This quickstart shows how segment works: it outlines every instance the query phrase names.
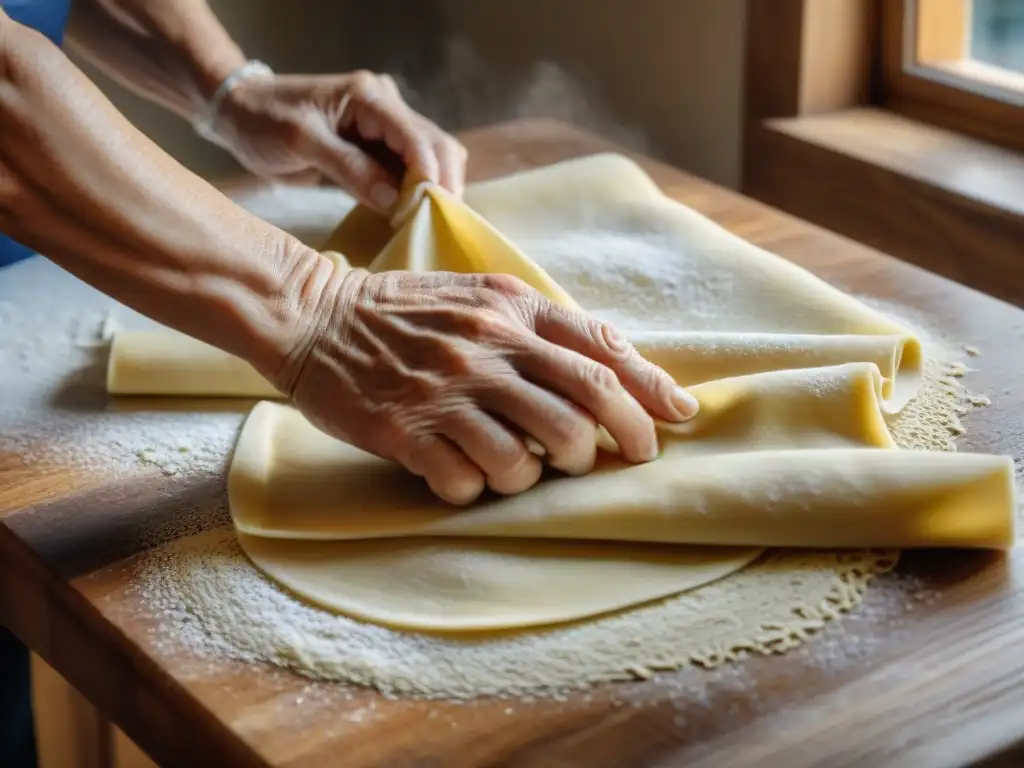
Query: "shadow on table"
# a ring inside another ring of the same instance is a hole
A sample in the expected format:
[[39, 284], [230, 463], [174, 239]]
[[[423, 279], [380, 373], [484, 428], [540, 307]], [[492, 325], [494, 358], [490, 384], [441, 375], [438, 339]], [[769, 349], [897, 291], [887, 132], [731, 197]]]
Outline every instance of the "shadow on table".
[[106, 391], [106, 370], [109, 351], [107, 347], [90, 350], [90, 357], [85, 365], [68, 373], [49, 400], [49, 405], [56, 410], [83, 412], [93, 412], [105, 410], [108, 397]]

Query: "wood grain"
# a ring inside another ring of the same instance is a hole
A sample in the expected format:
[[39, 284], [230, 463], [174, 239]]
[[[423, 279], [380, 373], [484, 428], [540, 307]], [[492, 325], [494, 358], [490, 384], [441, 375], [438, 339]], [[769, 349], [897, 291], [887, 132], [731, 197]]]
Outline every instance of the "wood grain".
[[747, 0], [747, 23], [744, 100], [744, 123], [747, 128], [760, 124], [767, 119], [815, 114], [864, 105], [872, 98], [876, 61], [879, 57], [881, 17], [878, 0], [827, 0], [823, 2], [808, 0]]
[[[877, 3], [870, 0], [830, 0], [826, 2], [805, 2], [801, 35], [801, 57], [799, 85], [801, 115], [819, 114], [867, 104], [870, 100], [874, 65], [878, 42], [879, 11]], [[764, 33], [771, 34], [776, 21]]]
[[1024, 160], [1020, 155], [877, 110], [863, 109], [793, 120], [770, 121], [751, 131], [744, 191], [750, 195], [972, 287], [1019, 305], [1024, 303], [1024, 275], [1018, 267], [1024, 234]]
[[768, 118], [794, 116], [800, 113], [801, 87], [803, 68], [803, 31], [805, 20], [805, 0], [747, 0], [747, 29], [745, 71], [745, 121], [748, 125]]
[[[679, 764], [706, 766], [953, 766], [1004, 753], [1024, 734], [1024, 556], [921, 551], [906, 556], [897, 572], [879, 580], [860, 610], [831, 626], [805, 648], [782, 657], [756, 657], [712, 671], [691, 668], [642, 683], [604, 687], [560, 701], [447, 703], [388, 700], [367, 691], [307, 682], [285, 673], [233, 662], [199, 660], [153, 640], [150, 630], [157, 622], [130, 588], [142, 530], [162, 527], [187, 500], [223, 492], [223, 478], [183, 481], [144, 470], [124, 481], [57, 471], [35, 474], [11, 461], [0, 464], [0, 486], [6, 489], [7, 514], [0, 522], [0, 618], [162, 765], [299, 766], [629, 766]], [[1019, 454], [1024, 443], [1024, 390], [1015, 387], [1024, 372], [1024, 312], [660, 164], [643, 161], [653, 178], [670, 194], [746, 238], [809, 268], [847, 290], [900, 305], [952, 340], [975, 345], [984, 351], [969, 384], [992, 397], [994, 406], [971, 414], [962, 449]], [[467, 133], [474, 180], [606, 150], [610, 145], [558, 123], [530, 120]]]

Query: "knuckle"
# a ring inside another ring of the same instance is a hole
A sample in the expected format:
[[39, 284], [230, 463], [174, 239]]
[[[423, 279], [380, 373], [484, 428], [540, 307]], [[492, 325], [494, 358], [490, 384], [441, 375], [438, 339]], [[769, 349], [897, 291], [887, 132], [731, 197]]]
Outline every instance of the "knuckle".
[[496, 468], [500, 476], [504, 477], [518, 474], [530, 457], [524, 446], [515, 439], [510, 439], [497, 440], [494, 447]]
[[582, 416], [574, 414], [556, 420], [553, 426], [554, 437], [558, 443], [552, 447], [555, 453], [566, 453], [576, 446], [588, 441], [594, 441], [594, 426]]
[[465, 313], [464, 321], [468, 335], [471, 339], [478, 340], [500, 338], [507, 334], [508, 329], [505, 321], [498, 313], [487, 310], [478, 310]]
[[598, 363], [584, 363], [579, 366], [578, 375], [585, 387], [587, 392], [593, 396], [604, 397], [619, 388], [620, 384], [616, 374], [609, 368]]
[[635, 349], [625, 336], [615, 329], [605, 323], [588, 318], [587, 322], [589, 334], [593, 340], [608, 356], [612, 361], [624, 363], [633, 360], [635, 356]]
[[[397, 417], [396, 413], [389, 413], [379, 419], [375, 430], [377, 434], [376, 442], [387, 449], [388, 454], [393, 455], [405, 465], [415, 464], [414, 457], [414, 449], [417, 441], [415, 431], [409, 423]], [[415, 470], [415, 466], [409, 468]]]
[[642, 385], [646, 387], [653, 392], [661, 396], [668, 397], [674, 390], [676, 385], [674, 379], [665, 371], [656, 365], [648, 361], [637, 355], [641, 369], [640, 381]]
[[400, 373], [393, 377], [390, 386], [382, 381], [377, 395], [391, 404], [391, 411], [388, 416], [395, 427], [409, 433], [417, 432], [416, 425], [423, 421], [421, 410], [434, 404], [442, 398], [446, 389], [444, 376], [434, 372], [422, 370]]
[[482, 276], [481, 281], [485, 288], [500, 294], [511, 297], [517, 297], [527, 295], [531, 289], [524, 281], [519, 278], [512, 275], [495, 273]]
[[357, 69], [351, 73], [351, 77], [354, 83], [358, 85], [373, 85], [376, 81], [376, 77], [374, 73], [366, 69]]
[[398, 100], [402, 100], [401, 90], [397, 81], [392, 75], [385, 73], [379, 74], [379, 81], [384, 90], [389, 93]]
[[351, 74], [351, 83], [352, 91], [357, 95], [364, 97], [374, 94], [380, 87], [380, 81], [376, 75], [368, 70], [357, 70]]

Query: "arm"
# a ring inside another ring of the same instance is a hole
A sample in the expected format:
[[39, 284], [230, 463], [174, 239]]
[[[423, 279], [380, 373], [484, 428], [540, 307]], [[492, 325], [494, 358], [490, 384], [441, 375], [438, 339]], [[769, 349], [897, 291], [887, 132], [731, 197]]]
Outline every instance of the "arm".
[[589, 471], [595, 463], [595, 421], [608, 428], [627, 460], [649, 461], [659, 450], [651, 413], [668, 420], [683, 420], [697, 409], [694, 401], [611, 329], [581, 314], [557, 307], [519, 281], [503, 276], [337, 271], [329, 260], [240, 208], [171, 159], [133, 128], [55, 46], [42, 36], [10, 20], [0, 8], [0, 228], [114, 298], [159, 321], [245, 359], [293, 399], [302, 412], [326, 432], [403, 465], [423, 477], [440, 497], [463, 504], [477, 497], [486, 485], [501, 493], [517, 493], [538, 482], [541, 462], [525, 447], [524, 434], [544, 445], [551, 464], [574, 474]]
[[308, 331], [303, 305], [325, 287], [333, 271], [327, 261], [289, 236], [243, 211], [206, 183], [180, 166], [129, 124], [62, 52], [39, 34], [12, 21], [0, 9], [0, 230], [36, 249], [92, 285], [145, 314], [252, 362], [262, 373], [277, 382], [290, 352]]
[[[396, 201], [405, 170], [440, 184], [459, 197], [463, 191], [466, 151], [456, 139], [407, 107], [391, 77], [364, 72], [346, 74], [262, 76], [241, 81], [226, 95], [215, 123], [215, 140], [251, 172], [267, 178], [310, 183], [324, 176], [348, 191], [365, 204], [387, 215]], [[204, 0], [76, 0], [68, 34], [69, 44], [122, 84], [194, 122], [224, 78], [247, 61]]]
[[219, 22], [205, 0], [75, 0], [67, 32], [68, 42], [72, 48], [119, 82], [137, 93], [162, 105], [189, 120], [193, 120], [224, 78], [246, 61], [242, 52]]

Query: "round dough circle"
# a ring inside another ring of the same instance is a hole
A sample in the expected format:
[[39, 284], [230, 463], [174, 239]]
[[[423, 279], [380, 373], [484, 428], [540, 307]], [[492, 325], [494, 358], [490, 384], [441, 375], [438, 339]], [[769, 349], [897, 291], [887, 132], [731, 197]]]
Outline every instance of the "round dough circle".
[[762, 552], [761, 548], [636, 545], [605, 542], [454, 538], [423, 538], [346, 541], [293, 541], [238, 534], [242, 548], [260, 570], [308, 601], [357, 618], [402, 629], [444, 632], [506, 630], [570, 621], [606, 613], [687, 591], [728, 575], [752, 562]]

